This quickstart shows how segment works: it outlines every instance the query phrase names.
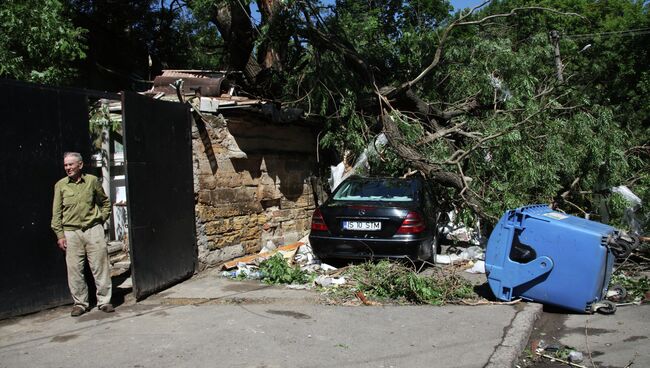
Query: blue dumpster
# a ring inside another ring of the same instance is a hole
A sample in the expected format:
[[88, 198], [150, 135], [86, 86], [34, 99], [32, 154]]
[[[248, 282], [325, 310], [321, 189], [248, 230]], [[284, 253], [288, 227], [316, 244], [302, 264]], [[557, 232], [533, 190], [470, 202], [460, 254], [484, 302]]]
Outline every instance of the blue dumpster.
[[486, 251], [486, 272], [489, 284], [495, 296], [501, 300], [508, 301], [517, 298], [558, 306], [573, 311], [591, 313], [602, 307], [604, 303], [615, 310], [615, 305], [605, 300], [615, 258], [612, 246], [620, 236], [618, 230], [610, 226], [551, 210], [547, 205], [532, 205], [507, 211], [498, 222], [490, 236]]

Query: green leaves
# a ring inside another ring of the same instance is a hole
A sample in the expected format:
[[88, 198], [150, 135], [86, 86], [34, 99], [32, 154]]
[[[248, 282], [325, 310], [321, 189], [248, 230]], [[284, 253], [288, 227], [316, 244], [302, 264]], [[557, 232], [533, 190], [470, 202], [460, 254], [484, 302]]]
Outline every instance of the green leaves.
[[384, 260], [375, 263], [370, 262], [350, 267], [344, 275], [349, 278], [351, 283], [356, 284], [356, 290], [362, 292], [369, 297], [419, 304], [425, 304], [440, 305], [477, 297], [470, 282], [453, 273], [439, 271], [432, 275], [427, 276], [418, 274], [411, 269], [401, 264]]
[[50, 84], [63, 83], [70, 80], [75, 74], [74, 62], [82, 59], [86, 56], [82, 38], [85, 32], [82, 28], [74, 27], [70, 21], [64, 17], [63, 4], [58, 0], [45, 0], [41, 1], [31, 0], [7, 0], [0, 3], [0, 77]]
[[262, 279], [265, 283], [274, 284], [303, 284], [309, 282], [311, 276], [305, 272], [300, 270], [298, 266], [291, 267], [279, 252], [261, 263], [259, 268], [262, 275]]

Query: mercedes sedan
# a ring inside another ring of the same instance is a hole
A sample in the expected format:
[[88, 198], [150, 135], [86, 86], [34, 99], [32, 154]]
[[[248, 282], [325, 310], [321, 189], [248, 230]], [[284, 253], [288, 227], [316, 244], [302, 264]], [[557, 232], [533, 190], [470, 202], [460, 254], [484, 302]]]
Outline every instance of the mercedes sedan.
[[404, 179], [351, 177], [342, 182], [328, 200], [315, 210], [313, 215], [309, 240], [315, 254], [322, 259], [334, 258], [357, 259], [390, 258], [405, 258], [433, 262], [436, 253], [440, 252], [440, 238], [437, 225], [439, 213], [435, 208], [432, 194], [422, 178], [416, 177]]

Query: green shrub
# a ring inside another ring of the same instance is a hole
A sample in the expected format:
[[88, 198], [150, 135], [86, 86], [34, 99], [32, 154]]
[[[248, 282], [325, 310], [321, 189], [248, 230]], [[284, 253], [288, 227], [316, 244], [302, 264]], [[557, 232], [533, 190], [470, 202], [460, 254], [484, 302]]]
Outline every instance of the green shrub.
[[303, 284], [311, 281], [310, 277], [305, 271], [301, 271], [298, 266], [291, 267], [280, 253], [278, 253], [260, 263], [260, 270], [262, 277], [262, 281], [269, 284]]

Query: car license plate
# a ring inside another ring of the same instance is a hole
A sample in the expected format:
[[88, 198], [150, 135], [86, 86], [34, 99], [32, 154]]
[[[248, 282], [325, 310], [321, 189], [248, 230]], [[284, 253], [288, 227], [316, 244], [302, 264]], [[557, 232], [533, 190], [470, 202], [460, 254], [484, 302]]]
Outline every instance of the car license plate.
[[381, 230], [381, 221], [343, 221], [343, 227], [345, 230], [360, 231], [377, 231]]

